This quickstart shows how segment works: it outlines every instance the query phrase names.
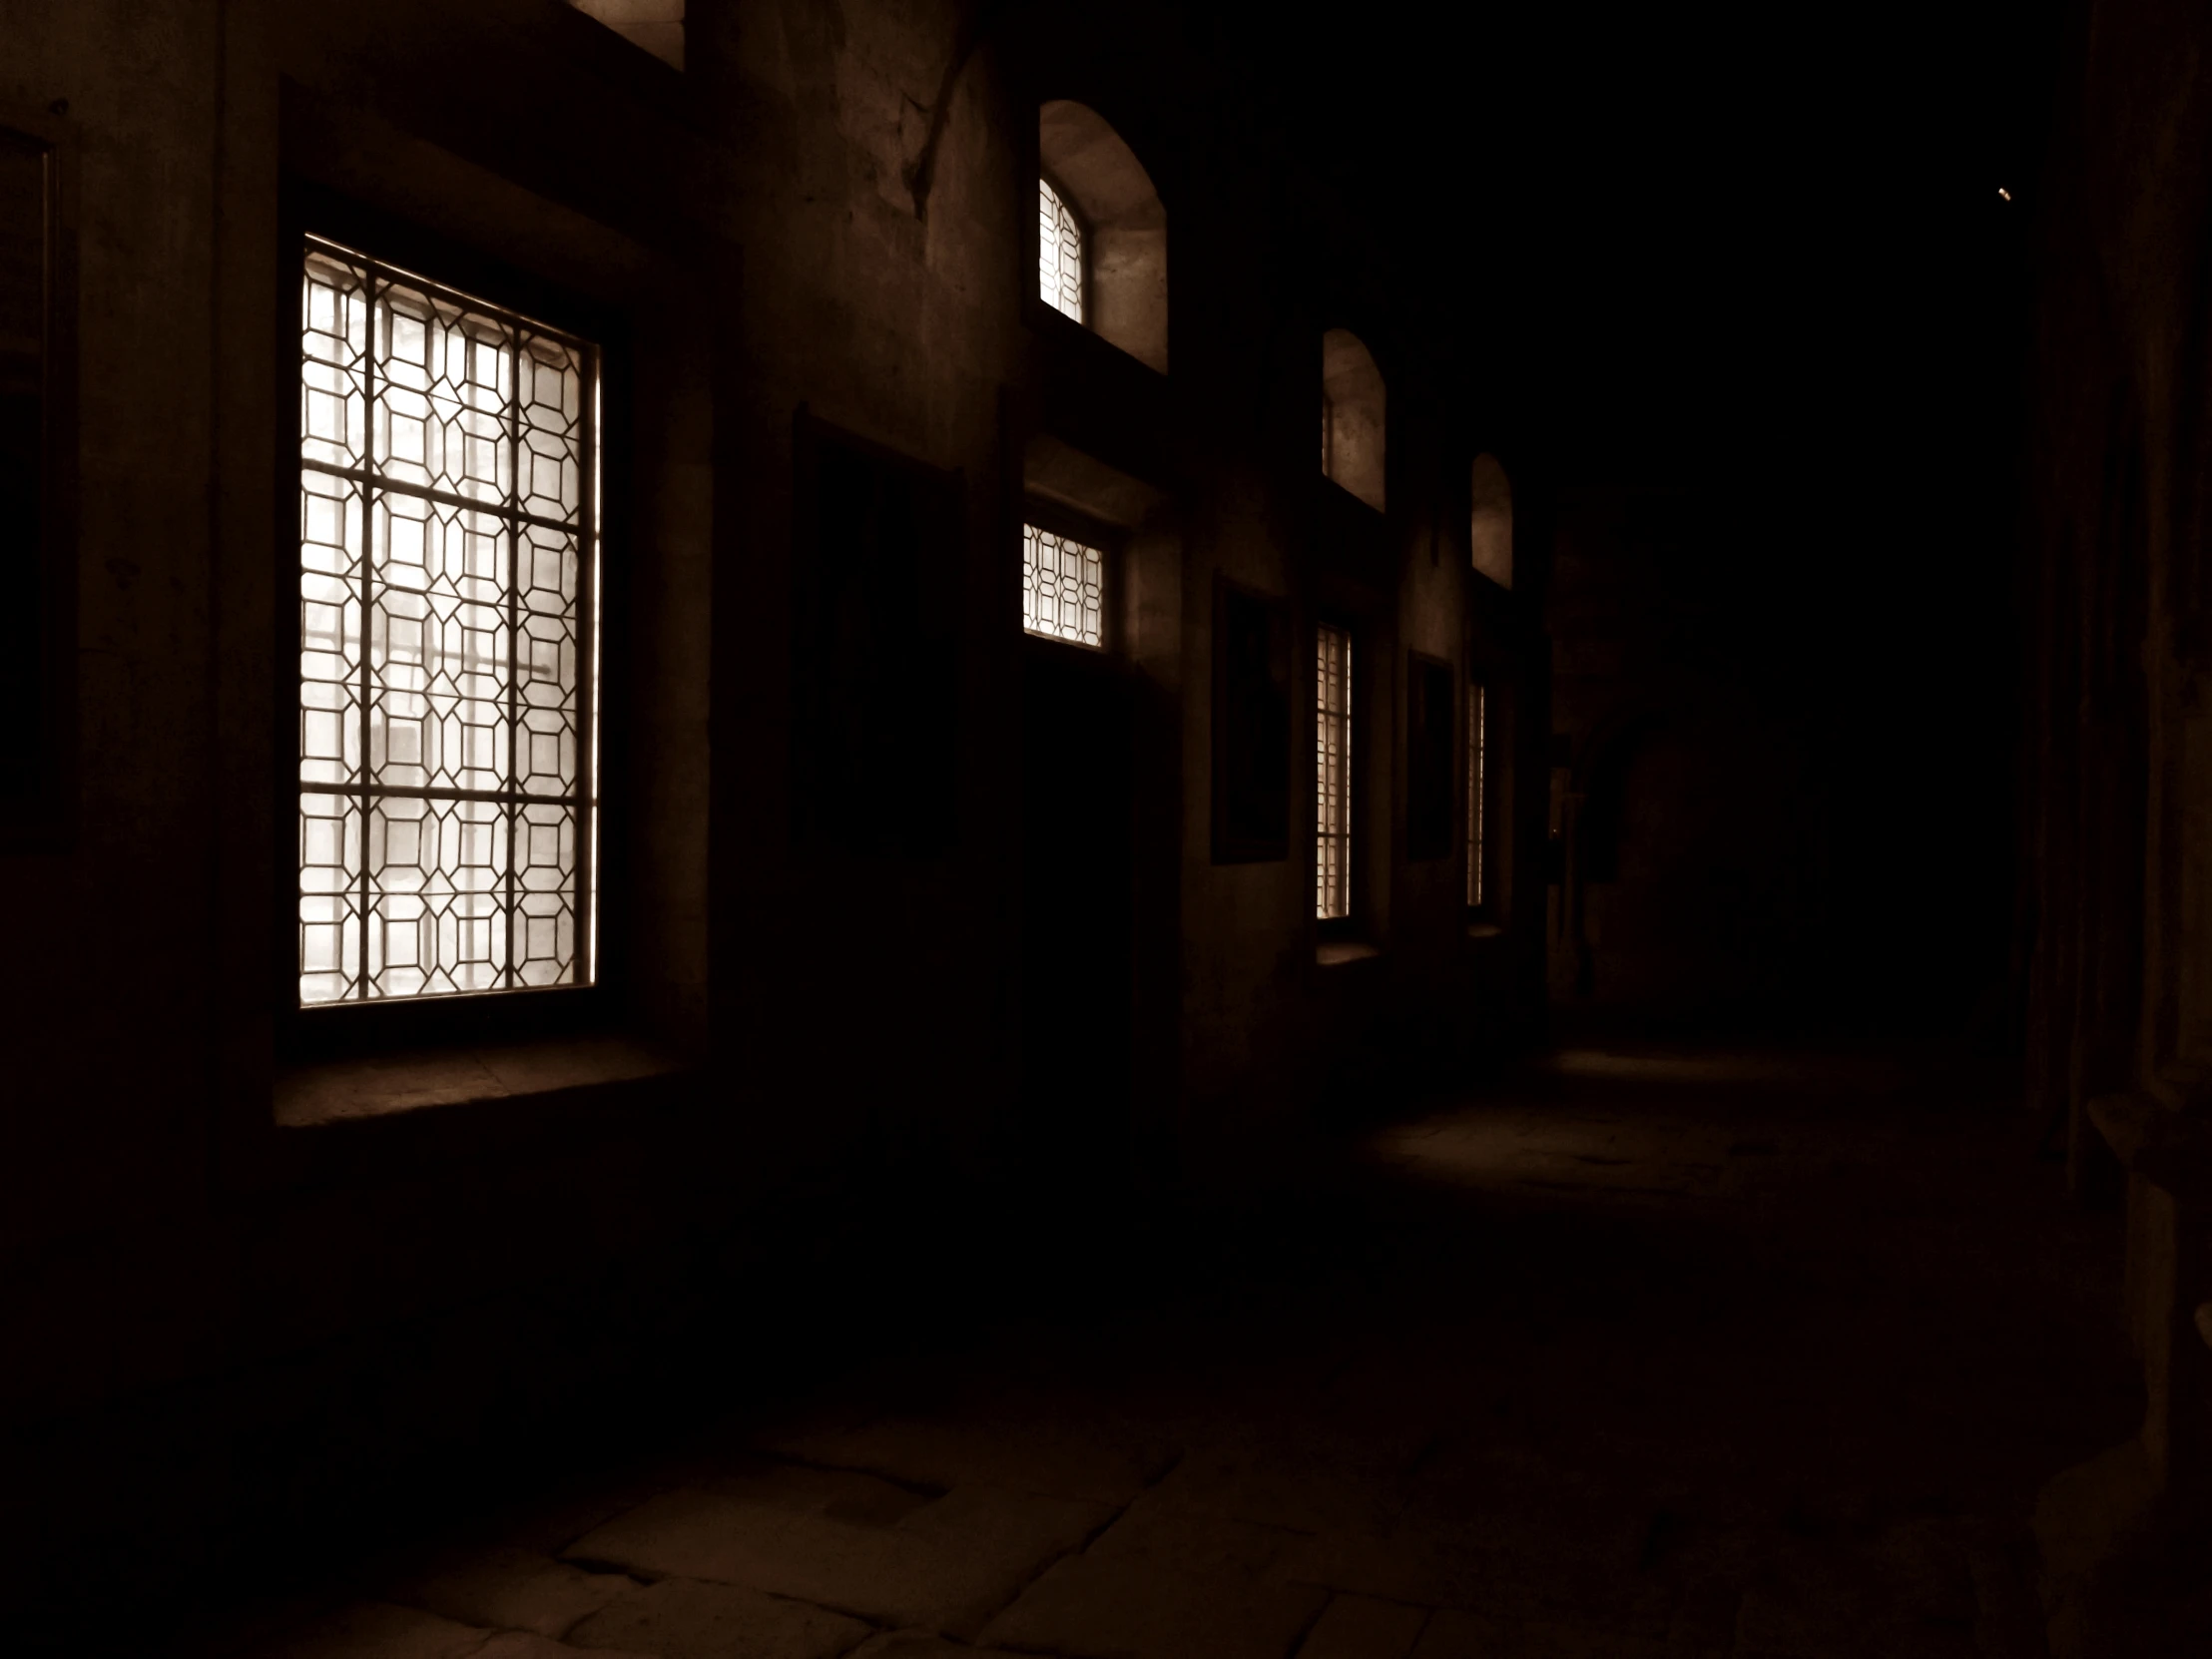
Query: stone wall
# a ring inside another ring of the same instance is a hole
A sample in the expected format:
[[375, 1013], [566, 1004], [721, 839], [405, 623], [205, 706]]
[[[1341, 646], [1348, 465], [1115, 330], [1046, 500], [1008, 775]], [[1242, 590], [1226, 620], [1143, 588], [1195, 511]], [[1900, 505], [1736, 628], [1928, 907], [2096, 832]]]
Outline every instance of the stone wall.
[[2212, 1462], [2212, 1231], [2207, 1225], [2206, 977], [2212, 946], [2203, 899], [2208, 789], [2204, 747], [2206, 412], [2212, 401], [2204, 265], [2212, 242], [2205, 106], [2191, 66], [2212, 43], [2212, 24], [2191, 8], [2116, 1], [2065, 8], [2054, 43], [2054, 118], [2047, 164], [2024, 197], [2020, 241], [2031, 263], [2027, 560], [2031, 657], [2024, 915], [2029, 1097], [2067, 1153], [2075, 1192], [2092, 1205], [2125, 1201], [2129, 1246], [2124, 1318], [2144, 1365], [2146, 1411], [2139, 1436], [2051, 1482], [2038, 1515], [2055, 1654], [2183, 1652], [2212, 1626], [2201, 1586]]
[[[1396, 836], [1399, 709], [1386, 694], [1369, 732], [1375, 956], [1324, 969], [1313, 936], [1308, 712], [1295, 716], [1292, 852], [1268, 863], [1210, 861], [1210, 609], [1217, 571], [1284, 598], [1303, 629], [1327, 570], [1364, 589], [1382, 688], [1402, 697], [1404, 649], [1467, 661], [1466, 475], [1475, 442], [1514, 458], [1502, 411], [1470, 416], [1356, 220], [1281, 174], [1233, 53], [1149, 8], [1119, 15], [1111, 44], [1079, 10], [691, 1], [681, 72], [559, 0], [192, 0], [162, 8], [89, 1], [0, 9], [0, 109], [54, 111], [78, 143], [80, 829], [61, 851], [0, 852], [9, 1064], [1, 1113], [10, 1558], [44, 1596], [187, 1598], [202, 1567], [271, 1535], [301, 1553], [421, 1484], [492, 1481], [545, 1442], [648, 1433], [662, 1416], [828, 1363], [843, 1333], [984, 1283], [1055, 1190], [1012, 1151], [1051, 1092], [1021, 1068], [1023, 1022], [1049, 1017], [1049, 989], [1024, 972], [1022, 859], [1024, 688], [1041, 683], [1012, 611], [1024, 459], [1042, 433], [1136, 482], [1153, 506], [1126, 538], [1126, 695], [1133, 710], [1129, 1186], [1162, 1203], [1247, 1188], [1296, 1161], [1332, 1088], [1376, 1108], [1390, 1089], [1526, 1038], [1537, 1002], [1539, 862], [1517, 859], [1512, 926], [1468, 939], [1452, 860], [1407, 866]], [[607, 986], [588, 1028], [488, 1047], [463, 1026], [427, 1055], [369, 1041], [303, 1070], [286, 1044], [289, 684], [279, 644], [288, 597], [289, 226], [326, 210], [579, 296], [612, 318], [608, 635]], [[795, 437], [801, 414], [957, 476], [967, 529], [944, 576], [960, 645], [942, 725], [954, 821], [939, 856], [835, 855], [793, 835]], [[1063, 96], [1094, 107], [1144, 160], [1169, 215], [1172, 378], [1038, 316], [1031, 301], [1037, 105]], [[1312, 454], [1321, 331], [1343, 319], [1367, 334], [1390, 378], [1390, 496], [1364, 565], [1324, 535]], [[1525, 756], [1542, 730], [1540, 632], [1525, 606], [1496, 601], [1486, 624], [1534, 678], [1517, 706]]]

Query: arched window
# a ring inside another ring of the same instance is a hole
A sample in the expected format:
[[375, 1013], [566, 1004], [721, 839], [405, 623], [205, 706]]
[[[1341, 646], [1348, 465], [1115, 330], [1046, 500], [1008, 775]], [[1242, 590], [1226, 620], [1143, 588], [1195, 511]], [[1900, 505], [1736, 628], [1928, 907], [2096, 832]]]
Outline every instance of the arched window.
[[1039, 241], [1040, 259], [1040, 297], [1080, 324], [1085, 321], [1084, 238], [1082, 227], [1065, 200], [1045, 178], [1039, 178], [1040, 209]]
[[1323, 337], [1322, 469], [1325, 475], [1379, 511], [1385, 509], [1384, 481], [1385, 391], [1382, 377], [1366, 345], [1352, 331], [1331, 328]]
[[1040, 109], [1039, 277], [1041, 299], [1160, 372], [1168, 369], [1167, 225], [1165, 211], [1149, 175], [1128, 146], [1098, 114], [1082, 104], [1056, 99]]
[[1511, 589], [1513, 573], [1512, 504], [1510, 484], [1504, 469], [1494, 456], [1484, 452], [1472, 464], [1470, 541], [1472, 568], [1504, 588]]

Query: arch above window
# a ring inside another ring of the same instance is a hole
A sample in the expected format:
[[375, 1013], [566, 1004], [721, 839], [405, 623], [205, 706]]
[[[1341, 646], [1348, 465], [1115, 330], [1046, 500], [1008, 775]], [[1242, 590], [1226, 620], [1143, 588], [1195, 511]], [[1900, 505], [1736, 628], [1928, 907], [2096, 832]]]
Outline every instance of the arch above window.
[[1511, 589], [1513, 576], [1512, 501], [1510, 482], [1500, 462], [1486, 451], [1472, 462], [1470, 540], [1472, 568], [1504, 588]]
[[1385, 386], [1369, 347], [1348, 329], [1328, 329], [1322, 340], [1323, 396], [1322, 423], [1322, 466], [1325, 475], [1379, 511], [1385, 511]]
[[[1040, 106], [1040, 297], [1163, 374], [1168, 367], [1167, 218], [1151, 178], [1130, 148], [1094, 110], [1064, 99]], [[1062, 217], [1053, 221], [1055, 200]]]

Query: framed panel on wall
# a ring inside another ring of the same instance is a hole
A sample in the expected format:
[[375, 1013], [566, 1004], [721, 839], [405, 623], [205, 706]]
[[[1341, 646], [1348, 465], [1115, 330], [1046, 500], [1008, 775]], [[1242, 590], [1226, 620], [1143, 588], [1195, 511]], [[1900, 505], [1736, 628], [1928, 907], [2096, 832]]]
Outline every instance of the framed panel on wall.
[[1408, 653], [1406, 691], [1406, 856], [1409, 862], [1447, 858], [1454, 848], [1452, 831], [1456, 677], [1449, 663], [1418, 653]]
[[1290, 767], [1293, 649], [1288, 611], [1283, 601], [1217, 577], [1214, 611], [1212, 764], [1213, 855], [1216, 863], [1267, 861], [1288, 858], [1291, 815]]
[[0, 848], [31, 851], [62, 846], [72, 837], [75, 818], [75, 459], [74, 269], [67, 140], [59, 123], [0, 112], [0, 574], [6, 598], [0, 607], [0, 701], [9, 713], [0, 737]]
[[956, 822], [954, 734], [960, 593], [965, 568], [964, 493], [961, 476], [896, 453], [814, 417], [802, 408], [796, 426], [793, 832], [800, 850], [929, 858], [950, 849]]

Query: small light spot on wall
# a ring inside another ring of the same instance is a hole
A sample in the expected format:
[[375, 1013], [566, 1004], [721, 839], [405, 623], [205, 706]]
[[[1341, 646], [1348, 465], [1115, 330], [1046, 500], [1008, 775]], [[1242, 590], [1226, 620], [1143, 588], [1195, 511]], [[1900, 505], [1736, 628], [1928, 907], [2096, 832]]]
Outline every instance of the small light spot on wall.
[[2012, 199], [2009, 191], [1999, 186], [1998, 194], [2003, 201], [2010, 202]]

